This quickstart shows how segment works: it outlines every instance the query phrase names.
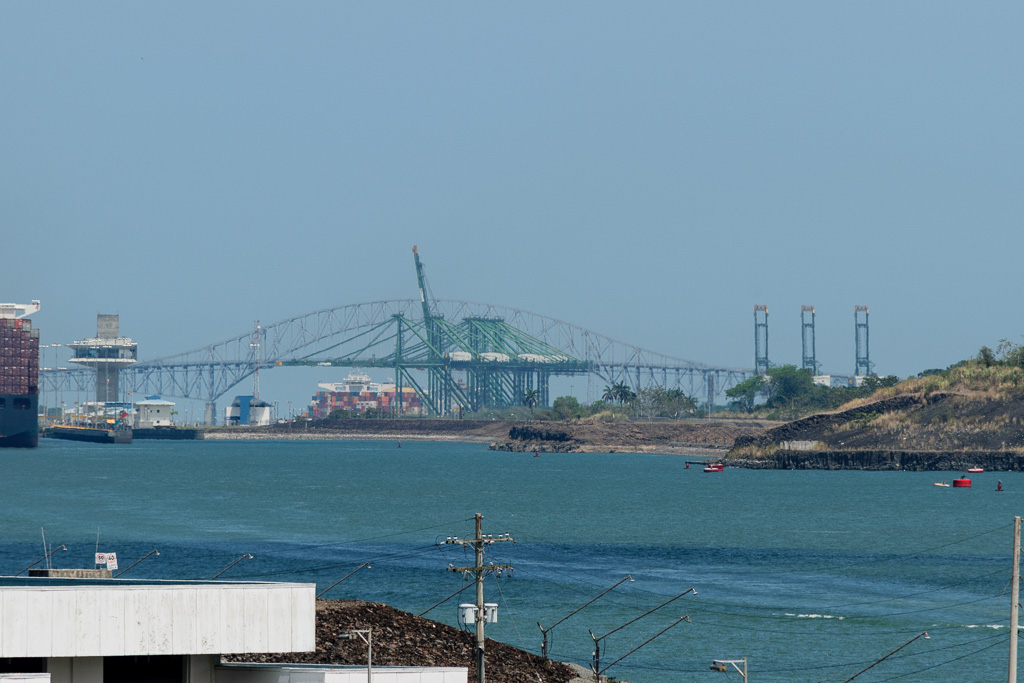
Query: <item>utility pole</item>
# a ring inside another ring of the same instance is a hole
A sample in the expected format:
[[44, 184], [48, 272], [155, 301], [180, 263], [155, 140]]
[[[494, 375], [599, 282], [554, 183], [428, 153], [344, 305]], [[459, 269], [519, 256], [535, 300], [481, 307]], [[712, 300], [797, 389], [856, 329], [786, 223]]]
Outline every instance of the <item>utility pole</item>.
[[1009, 683], [1016, 683], [1018, 632], [1018, 608], [1020, 575], [1019, 568], [1020, 558], [1021, 516], [1014, 516], [1014, 523], [1013, 560], [1011, 588], [1011, 607], [1008, 678]]
[[553, 628], [579, 612], [623, 583], [627, 581], [633, 582], [634, 580], [631, 575], [626, 575], [625, 577], [613, 585], [572, 612], [545, 629], [538, 621], [537, 624], [542, 632], [543, 639], [542, 646], [542, 655], [546, 660], [548, 657], [548, 634]]
[[[588, 630], [594, 642], [594, 650], [592, 654], [592, 662], [591, 667], [595, 674], [599, 676], [604, 671], [612, 665], [607, 666], [602, 669], [600, 666], [601, 646], [601, 642], [610, 635], [643, 618], [682, 597], [690, 593], [697, 594], [696, 588], [690, 588], [629, 621], [599, 637], [595, 636], [592, 630]], [[690, 621], [688, 615], [680, 618], [665, 630], [677, 624], [679, 620], [683, 620]], [[640, 648], [636, 648], [626, 655], [630, 654]], [[646, 640], [640, 647], [647, 644]], [[622, 658], [613, 663], [618, 663]], [[663, 631], [655, 636], [660, 635]]]
[[447, 539], [445, 544], [473, 545], [475, 550], [475, 567], [459, 567], [449, 566], [448, 571], [460, 572], [467, 576], [470, 572], [475, 573], [476, 594], [475, 617], [477, 646], [476, 647], [477, 683], [485, 683], [485, 637], [484, 632], [485, 616], [485, 608], [483, 588], [483, 580], [486, 574], [493, 573], [500, 575], [504, 572], [511, 573], [512, 567], [508, 565], [483, 564], [483, 552], [484, 546], [499, 542], [516, 542], [507, 534], [500, 534], [496, 537], [489, 535], [485, 537], [482, 533], [482, 517], [481, 513], [475, 513], [475, 537], [471, 539], [460, 539], [454, 536]]

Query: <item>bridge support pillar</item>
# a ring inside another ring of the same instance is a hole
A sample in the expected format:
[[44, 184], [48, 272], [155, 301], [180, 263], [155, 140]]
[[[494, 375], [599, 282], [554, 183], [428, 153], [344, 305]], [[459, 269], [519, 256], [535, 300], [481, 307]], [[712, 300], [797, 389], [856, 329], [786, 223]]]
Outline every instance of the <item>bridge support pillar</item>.
[[210, 401], [206, 403], [204, 415], [204, 424], [212, 426], [216, 424], [216, 405], [214, 401]]

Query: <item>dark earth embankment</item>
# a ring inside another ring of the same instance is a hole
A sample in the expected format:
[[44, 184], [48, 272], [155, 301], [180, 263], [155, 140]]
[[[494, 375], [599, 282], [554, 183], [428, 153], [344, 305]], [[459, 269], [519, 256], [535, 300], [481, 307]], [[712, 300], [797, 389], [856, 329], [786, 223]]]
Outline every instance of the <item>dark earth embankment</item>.
[[421, 440], [487, 443], [492, 450], [520, 452], [622, 452], [684, 454], [716, 456], [715, 451], [726, 452], [739, 436], [761, 435], [766, 428], [779, 423], [757, 420], [705, 420], [697, 419], [654, 421], [610, 420], [581, 420], [569, 422], [431, 419], [342, 419], [257, 427], [236, 427], [207, 429], [206, 439], [381, 440]]
[[569, 422], [534, 422], [511, 425], [506, 440], [491, 444], [491, 450], [519, 452], [558, 452], [569, 453], [592, 452], [617, 452], [687, 454], [710, 456], [716, 451], [726, 452], [739, 437], [755, 437], [763, 434], [765, 428], [778, 423], [755, 420], [705, 420], [697, 419], [662, 421], [604, 421], [592, 419]]
[[[384, 604], [358, 601], [316, 600], [316, 651], [307, 653], [231, 655], [225, 657], [228, 661], [350, 665], [365, 665], [367, 649], [361, 640], [339, 638], [341, 632], [358, 629], [372, 629], [374, 666], [468, 667], [468, 680], [476, 680], [475, 649], [475, 634], [392, 608]], [[528, 681], [547, 683], [568, 683], [576, 678], [576, 673], [567, 665], [549, 660], [488, 638], [485, 645], [486, 680], [496, 683], [522, 683]]]
[[946, 452], [923, 452], [862, 450], [840, 451], [800, 451], [778, 450], [771, 454], [758, 458], [726, 457], [729, 466], [756, 469], [814, 469], [837, 470], [894, 471], [964, 471], [972, 467], [980, 467], [988, 471], [1024, 471], [1024, 455], [1014, 452], [970, 451]]
[[738, 437], [726, 460], [732, 466], [787, 469], [960, 470], [975, 466], [998, 471], [1020, 471], [1024, 466], [1024, 396], [994, 396], [988, 392], [947, 392], [903, 394], [830, 413], [817, 414], [770, 429], [761, 434]]

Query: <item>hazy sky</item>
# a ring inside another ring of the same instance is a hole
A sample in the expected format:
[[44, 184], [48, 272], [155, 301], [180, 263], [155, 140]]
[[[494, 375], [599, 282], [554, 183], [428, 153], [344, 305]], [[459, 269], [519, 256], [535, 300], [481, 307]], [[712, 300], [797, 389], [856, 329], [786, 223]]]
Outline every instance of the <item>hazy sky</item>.
[[[850, 374], [854, 368], [854, 305], [871, 306], [871, 357], [879, 373], [905, 375], [957, 361], [1004, 337], [1021, 341], [1020, 270], [1024, 192], [1024, 5], [1018, 2], [467, 2], [0, 3], [0, 301], [44, 302], [34, 320], [47, 344], [94, 335], [96, 313], [120, 313], [122, 333], [139, 340], [141, 358], [154, 358], [214, 343], [265, 323], [335, 305], [416, 296], [411, 246], [419, 245], [435, 296], [507, 305], [549, 315], [655, 351], [715, 365], [753, 367], [753, 305], [769, 305], [771, 361], [800, 363], [800, 305], [817, 306], [817, 354], [826, 371]], [[293, 397], [308, 399], [316, 384], [310, 379]]]

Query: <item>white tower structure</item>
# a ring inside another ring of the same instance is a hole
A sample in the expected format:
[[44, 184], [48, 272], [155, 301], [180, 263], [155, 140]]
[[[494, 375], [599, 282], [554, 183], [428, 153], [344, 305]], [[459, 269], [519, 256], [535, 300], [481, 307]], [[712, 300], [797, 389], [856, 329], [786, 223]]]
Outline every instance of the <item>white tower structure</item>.
[[119, 315], [98, 314], [97, 319], [97, 332], [96, 337], [73, 342], [67, 346], [72, 349], [73, 355], [70, 362], [97, 369], [96, 394], [96, 402], [119, 402], [119, 369], [137, 362], [137, 345], [132, 339], [119, 336]]

